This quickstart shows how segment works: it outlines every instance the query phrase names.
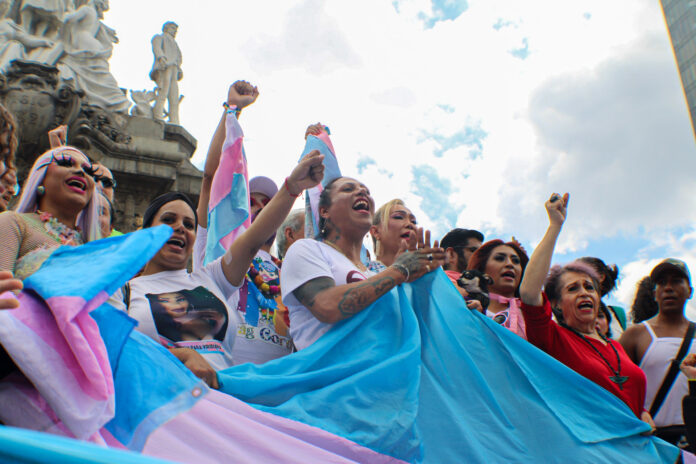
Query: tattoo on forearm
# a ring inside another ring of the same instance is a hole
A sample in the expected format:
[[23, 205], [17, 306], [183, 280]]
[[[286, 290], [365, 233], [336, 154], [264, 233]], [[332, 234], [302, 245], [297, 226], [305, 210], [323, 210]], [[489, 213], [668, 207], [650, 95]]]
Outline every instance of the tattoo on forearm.
[[391, 277], [387, 276], [373, 282], [367, 281], [345, 292], [338, 305], [338, 309], [343, 316], [348, 317], [352, 316], [361, 311], [371, 303], [397, 285], [396, 281]]
[[315, 303], [316, 295], [322, 291], [335, 286], [335, 281], [329, 277], [320, 277], [311, 280], [305, 283], [293, 291], [294, 296], [306, 307], [309, 309], [313, 308]]

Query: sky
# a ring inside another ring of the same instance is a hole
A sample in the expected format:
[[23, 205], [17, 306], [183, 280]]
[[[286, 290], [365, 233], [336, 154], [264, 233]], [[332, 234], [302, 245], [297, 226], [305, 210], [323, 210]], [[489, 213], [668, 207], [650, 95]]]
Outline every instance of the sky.
[[[318, 121], [329, 126], [342, 173], [359, 179], [369, 187], [378, 206], [395, 197], [403, 199], [422, 225], [439, 237], [455, 226], [481, 230], [488, 239], [517, 237], [531, 253], [549, 224], [543, 204], [552, 192], [571, 193], [567, 219], [553, 261], [562, 263], [581, 256], [596, 256], [621, 267], [620, 284], [609, 300], [630, 309], [637, 281], [664, 257], [683, 258], [696, 273], [696, 145], [669, 37], [659, 3], [653, 0], [586, 0], [582, 2], [560, 2], [556, 0], [520, 0], [268, 1], [261, 2], [157, 0], [113, 0], [103, 22], [116, 30], [120, 41], [114, 48], [110, 69], [122, 88], [138, 90], [154, 88], [148, 76], [153, 61], [150, 40], [169, 19], [179, 25], [177, 41], [183, 53], [180, 122], [199, 142], [192, 162], [201, 167], [230, 83], [243, 78], [258, 86], [261, 96], [240, 116], [251, 175], [267, 175], [279, 183], [288, 175], [303, 149], [305, 127]], [[690, 302], [689, 314], [696, 319], [696, 303]]]

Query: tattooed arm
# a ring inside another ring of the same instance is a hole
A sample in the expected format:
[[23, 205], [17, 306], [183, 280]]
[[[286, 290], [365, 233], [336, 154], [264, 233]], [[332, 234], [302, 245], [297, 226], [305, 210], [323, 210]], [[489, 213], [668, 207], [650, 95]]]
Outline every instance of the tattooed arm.
[[293, 291], [294, 296], [320, 321], [324, 323], [335, 323], [352, 316], [361, 311], [397, 285], [405, 281], [405, 274], [395, 268], [391, 267], [384, 271], [363, 281], [337, 286], [331, 277], [320, 277], [310, 280]]
[[[294, 296], [320, 321], [324, 323], [334, 323], [353, 316], [361, 311], [396, 286], [407, 281], [412, 281], [441, 265], [444, 260], [444, 251], [439, 248], [429, 248], [404, 253], [399, 256], [394, 264], [382, 272], [363, 281], [337, 286], [331, 277], [319, 277], [308, 281], [293, 291]], [[433, 260], [428, 260], [429, 253], [433, 255]]]

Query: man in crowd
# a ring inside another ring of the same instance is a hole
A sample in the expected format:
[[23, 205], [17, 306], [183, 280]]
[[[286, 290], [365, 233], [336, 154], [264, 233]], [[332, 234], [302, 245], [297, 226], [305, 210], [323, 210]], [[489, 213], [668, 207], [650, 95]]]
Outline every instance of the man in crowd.
[[[681, 359], [675, 361], [676, 377], [671, 377], [667, 374], [683, 343], [688, 347], [684, 353], [696, 353], [696, 344], [692, 343], [693, 331], [688, 330], [692, 323], [684, 315], [686, 303], [693, 296], [689, 272], [685, 262], [675, 259], [665, 259], [653, 269], [650, 276], [654, 284], [654, 296], [659, 309], [657, 315], [642, 323], [633, 325], [626, 330], [620, 338], [620, 342], [631, 359], [644, 370], [647, 380], [645, 408], [653, 414], [653, 419], [658, 429], [656, 435], [674, 444], [684, 444], [685, 431], [682, 413], [682, 399], [688, 392], [688, 379], [677, 369]], [[660, 405], [658, 392], [663, 389], [667, 392]]]
[[457, 286], [456, 281], [467, 267], [468, 261], [471, 256], [481, 245], [484, 239], [483, 235], [480, 231], [459, 228], [455, 228], [446, 234], [440, 242], [440, 246], [445, 249], [447, 259], [444, 268], [446, 274]]
[[277, 254], [278, 258], [282, 260], [289, 247], [296, 241], [299, 239], [304, 238], [304, 229], [305, 213], [304, 209], [296, 209], [291, 212], [278, 230], [276, 236], [276, 240]]

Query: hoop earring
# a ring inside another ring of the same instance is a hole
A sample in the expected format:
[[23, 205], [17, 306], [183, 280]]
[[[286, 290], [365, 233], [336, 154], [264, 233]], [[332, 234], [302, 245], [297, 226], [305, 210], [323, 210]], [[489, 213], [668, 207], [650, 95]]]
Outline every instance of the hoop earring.
[[39, 196], [43, 196], [45, 193], [45, 188], [43, 185], [39, 185], [36, 189], [36, 194]]

